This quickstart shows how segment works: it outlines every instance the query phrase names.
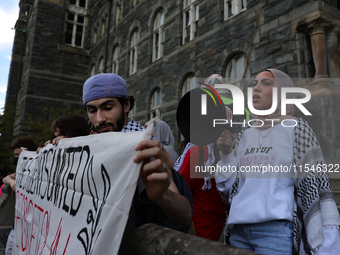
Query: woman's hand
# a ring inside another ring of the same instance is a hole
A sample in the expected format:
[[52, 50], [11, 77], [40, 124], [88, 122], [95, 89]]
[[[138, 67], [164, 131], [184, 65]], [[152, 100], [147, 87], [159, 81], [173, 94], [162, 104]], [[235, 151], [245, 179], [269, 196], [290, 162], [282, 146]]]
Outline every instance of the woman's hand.
[[230, 154], [231, 153], [231, 149], [234, 145], [237, 137], [236, 133], [233, 133], [233, 134], [227, 129], [225, 129], [221, 135], [217, 140], [217, 145], [220, 150], [221, 154], [226, 155]]

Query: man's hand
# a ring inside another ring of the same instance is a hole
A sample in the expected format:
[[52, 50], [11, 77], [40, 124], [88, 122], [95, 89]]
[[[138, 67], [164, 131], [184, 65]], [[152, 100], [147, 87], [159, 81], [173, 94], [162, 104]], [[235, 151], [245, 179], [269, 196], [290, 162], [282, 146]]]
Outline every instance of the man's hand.
[[[137, 163], [144, 160], [143, 164], [141, 168], [140, 175], [142, 179], [145, 186], [148, 198], [153, 202], [157, 203], [157, 201], [163, 199], [166, 191], [170, 185], [171, 181], [171, 169], [173, 165], [169, 155], [166, 151], [161, 149], [161, 145], [158, 141], [154, 140], [143, 140], [137, 145], [135, 149], [139, 152], [134, 159], [134, 162]], [[151, 156], [156, 160], [150, 161]]]
[[7, 176], [2, 179], [4, 180], [2, 180], [4, 184], [6, 184], [10, 186], [15, 193], [16, 189], [15, 184], [16, 184], [15, 179], [15, 173], [8, 175]]
[[51, 140], [49, 140], [44, 143], [44, 147], [45, 147], [49, 144], [51, 144]]
[[235, 143], [237, 135], [234, 132], [233, 134], [227, 129], [225, 129], [221, 135], [217, 140], [217, 145], [220, 150], [221, 154], [226, 155], [230, 154], [231, 153], [231, 149]]
[[58, 145], [59, 141], [63, 138], [66, 138], [63, 136], [58, 136], [52, 140], [52, 144], [54, 145]]
[[[141, 168], [140, 175], [145, 186], [147, 197], [148, 195], [149, 200], [158, 205], [167, 215], [173, 222], [179, 225], [187, 225], [191, 222], [192, 214], [192, 209], [188, 200], [185, 196], [181, 195], [173, 181], [171, 181], [171, 171], [173, 164], [168, 153], [164, 150], [159, 142], [155, 140], [143, 140], [134, 148], [139, 152], [133, 160], [137, 163], [144, 160], [143, 164]], [[152, 156], [156, 160], [149, 161]]]
[[27, 151], [29, 150], [25, 147], [20, 147], [20, 153], [25, 150]]

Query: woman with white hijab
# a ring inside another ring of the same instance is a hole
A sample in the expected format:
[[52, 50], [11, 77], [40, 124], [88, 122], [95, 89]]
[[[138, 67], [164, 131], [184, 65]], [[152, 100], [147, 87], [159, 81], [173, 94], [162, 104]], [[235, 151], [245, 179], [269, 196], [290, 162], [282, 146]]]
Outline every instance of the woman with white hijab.
[[324, 160], [320, 146], [314, 133], [305, 120], [293, 116], [294, 112], [293, 105], [288, 105], [286, 111], [288, 115], [281, 115], [281, 108], [280, 91], [282, 87], [293, 87], [293, 81], [284, 73], [275, 69], [268, 69], [258, 74], [253, 82], [252, 95], [252, 103], [255, 110], [267, 110], [271, 108], [273, 103], [273, 87], [278, 89], [277, 109], [272, 114], [265, 116], [252, 115], [252, 127], [246, 127], [237, 136], [225, 130], [217, 142], [220, 152], [219, 166], [238, 170], [215, 173], [217, 186], [230, 206], [226, 223], [226, 238], [231, 245], [261, 254], [340, 254], [339, 215], [333, 196], [326, 170], [322, 171], [308, 171], [308, 169], [320, 169], [324, 164]]

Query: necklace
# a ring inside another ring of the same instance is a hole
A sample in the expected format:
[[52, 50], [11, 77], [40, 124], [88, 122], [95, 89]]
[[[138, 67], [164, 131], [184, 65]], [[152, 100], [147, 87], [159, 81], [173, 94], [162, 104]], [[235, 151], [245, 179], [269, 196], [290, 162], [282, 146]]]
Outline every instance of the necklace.
[[[262, 135], [261, 131], [259, 129], [258, 144], [260, 146], [258, 146], [257, 150], [259, 150], [269, 136], [275, 126], [273, 126], [267, 134], [263, 136]], [[265, 140], [262, 141], [262, 143], [260, 143], [260, 137]]]

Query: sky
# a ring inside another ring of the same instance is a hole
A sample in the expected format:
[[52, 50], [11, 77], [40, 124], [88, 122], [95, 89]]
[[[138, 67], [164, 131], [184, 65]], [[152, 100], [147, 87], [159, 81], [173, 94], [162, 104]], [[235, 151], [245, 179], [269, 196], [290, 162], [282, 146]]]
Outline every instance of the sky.
[[19, 13], [19, 0], [0, 0], [0, 109], [1, 113], [4, 105], [5, 101], [7, 86], [8, 77], [10, 66], [11, 61], [12, 49], [14, 37], [14, 30], [10, 29], [13, 28], [18, 17]]

